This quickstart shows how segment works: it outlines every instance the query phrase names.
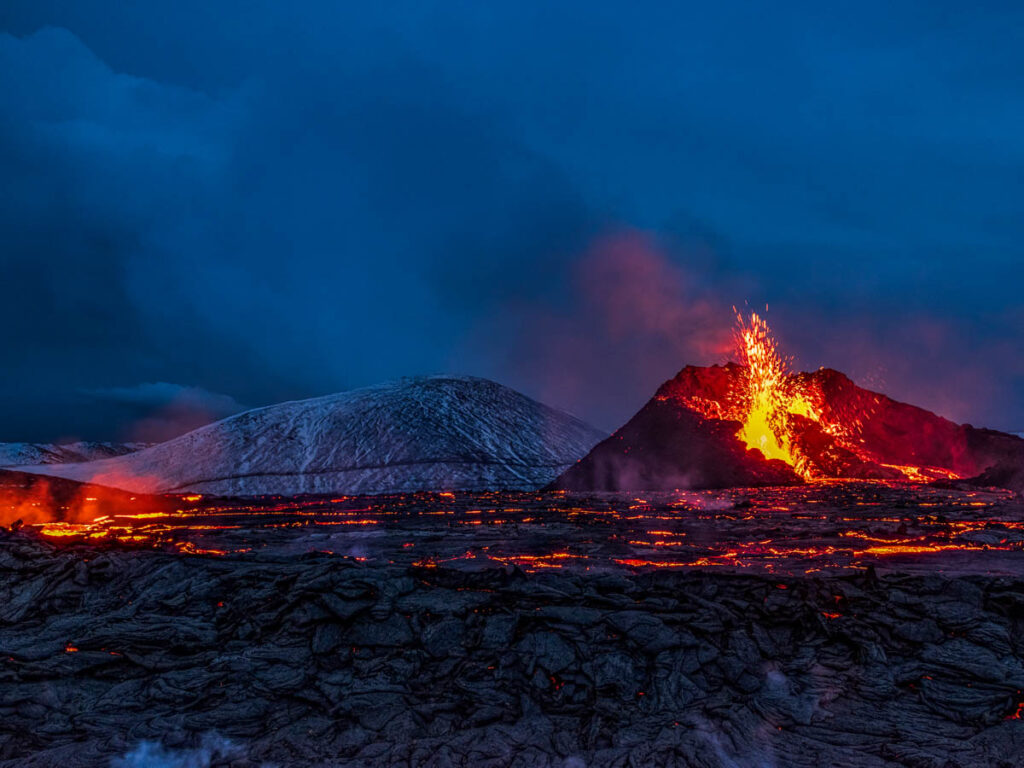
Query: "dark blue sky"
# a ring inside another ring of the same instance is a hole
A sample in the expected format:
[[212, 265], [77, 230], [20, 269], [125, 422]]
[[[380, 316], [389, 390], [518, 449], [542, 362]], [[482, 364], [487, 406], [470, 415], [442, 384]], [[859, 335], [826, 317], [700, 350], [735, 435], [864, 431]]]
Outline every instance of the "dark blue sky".
[[0, 440], [160, 436], [234, 409], [341, 390], [407, 374], [455, 371], [492, 377], [611, 430], [683, 364], [721, 361], [733, 305], [769, 306], [769, 318], [798, 367], [836, 366], [866, 384], [974, 424], [1024, 430], [1024, 89], [1024, 7], [1018, 3], [907, 2], [807, 3], [402, 3], [8, 0], [0, 8], [0, 254], [5, 365], [0, 384]]

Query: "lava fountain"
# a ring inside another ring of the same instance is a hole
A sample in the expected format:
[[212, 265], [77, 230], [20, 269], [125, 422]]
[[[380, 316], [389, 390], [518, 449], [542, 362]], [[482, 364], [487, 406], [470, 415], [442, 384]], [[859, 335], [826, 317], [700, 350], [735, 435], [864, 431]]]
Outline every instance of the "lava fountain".
[[782, 460], [796, 469], [799, 474], [809, 478], [810, 472], [794, 442], [789, 415], [798, 415], [819, 422], [820, 416], [808, 397], [789, 375], [788, 360], [779, 354], [777, 345], [765, 320], [753, 312], [748, 322], [737, 312], [736, 344], [742, 363], [747, 368], [745, 390], [737, 400], [744, 412], [739, 419], [742, 425], [738, 435], [751, 448], [759, 450], [766, 458]]

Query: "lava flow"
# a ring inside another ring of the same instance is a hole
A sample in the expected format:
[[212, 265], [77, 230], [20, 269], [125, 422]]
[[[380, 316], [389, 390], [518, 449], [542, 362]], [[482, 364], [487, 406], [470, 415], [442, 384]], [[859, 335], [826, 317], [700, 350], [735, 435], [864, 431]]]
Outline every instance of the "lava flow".
[[211, 497], [168, 497], [166, 510], [141, 512], [126, 507], [88, 523], [49, 523], [30, 526], [48, 540], [63, 547], [155, 549], [191, 557], [254, 557], [328, 553], [366, 564], [465, 569], [507, 566], [525, 571], [722, 570], [794, 575], [821, 573], [852, 574], [870, 567], [965, 573], [1000, 573], [1024, 576], [1024, 508], [1020, 499], [1005, 491], [957, 491], [889, 481], [855, 482], [823, 481], [794, 487], [648, 494], [641, 498], [532, 492], [418, 493], [371, 497], [227, 499]]

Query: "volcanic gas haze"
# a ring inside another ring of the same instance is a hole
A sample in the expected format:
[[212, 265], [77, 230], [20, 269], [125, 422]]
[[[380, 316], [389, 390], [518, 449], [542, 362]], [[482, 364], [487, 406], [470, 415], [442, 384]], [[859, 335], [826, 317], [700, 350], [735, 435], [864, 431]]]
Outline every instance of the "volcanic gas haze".
[[995, 465], [1024, 466], [1024, 440], [1012, 435], [956, 424], [933, 413], [857, 386], [842, 373], [824, 368], [811, 373], [791, 373], [764, 319], [753, 312], [748, 319], [737, 314], [736, 353], [741, 363], [707, 367], [688, 366], [659, 388], [654, 397], [635, 417], [555, 481], [552, 487], [567, 490], [664, 490], [783, 484], [830, 478], [851, 478], [922, 482], [972, 477]]

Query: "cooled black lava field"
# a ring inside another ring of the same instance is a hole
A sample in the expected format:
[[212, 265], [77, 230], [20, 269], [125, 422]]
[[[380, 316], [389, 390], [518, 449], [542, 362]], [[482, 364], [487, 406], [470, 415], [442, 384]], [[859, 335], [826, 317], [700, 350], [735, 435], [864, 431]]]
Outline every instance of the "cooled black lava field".
[[0, 532], [0, 765], [631, 766], [921, 766], [1019, 766], [1024, 746], [1024, 505], [1007, 491], [951, 490], [909, 484], [832, 482], [792, 488], [630, 496], [521, 493], [239, 500], [169, 496], [158, 511], [134, 512], [121, 502], [96, 524], [32, 526]]

